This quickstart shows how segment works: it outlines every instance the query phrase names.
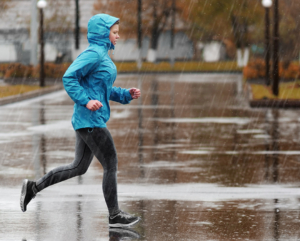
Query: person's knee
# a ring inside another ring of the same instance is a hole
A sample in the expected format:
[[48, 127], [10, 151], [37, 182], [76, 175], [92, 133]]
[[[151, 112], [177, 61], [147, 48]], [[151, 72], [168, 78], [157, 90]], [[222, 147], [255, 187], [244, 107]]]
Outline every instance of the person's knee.
[[74, 170], [76, 174], [76, 176], [85, 174], [87, 171], [92, 160], [93, 156], [94, 155], [89, 155], [91, 156], [87, 156], [75, 167], [73, 168], [76, 170]]
[[87, 172], [87, 168], [82, 168], [84, 169], [79, 169], [77, 173], [77, 175], [83, 175]]
[[80, 175], [81, 175], [85, 174], [88, 168], [88, 167], [83, 165], [83, 164], [75, 166], [76, 165], [71, 164], [70, 166], [69, 164], [70, 175], [73, 177]]
[[109, 172], [117, 171], [118, 161], [117, 157], [115, 154], [114, 156], [110, 156], [110, 158], [104, 159], [107, 161], [101, 162], [101, 163], [103, 167], [104, 171], [111, 171]]
[[118, 170], [117, 166], [111, 166], [106, 168], [105, 167], [104, 172], [107, 173], [112, 174], [117, 173], [117, 168]]

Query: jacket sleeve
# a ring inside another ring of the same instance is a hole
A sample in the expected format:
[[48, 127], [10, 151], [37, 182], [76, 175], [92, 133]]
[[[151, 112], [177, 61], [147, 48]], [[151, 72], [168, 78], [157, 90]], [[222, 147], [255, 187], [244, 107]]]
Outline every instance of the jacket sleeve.
[[112, 88], [109, 100], [110, 98], [110, 100], [118, 102], [122, 104], [129, 104], [132, 99], [131, 95], [129, 91], [129, 89], [125, 89], [118, 87], [112, 87]]
[[71, 65], [66, 72], [63, 77], [63, 84], [66, 91], [72, 100], [77, 104], [84, 106], [91, 100], [88, 95], [86, 91], [80, 84], [81, 81], [84, 77], [93, 72], [93, 71], [99, 63], [100, 59], [98, 53], [89, 50], [84, 52], [80, 55], [77, 58]]

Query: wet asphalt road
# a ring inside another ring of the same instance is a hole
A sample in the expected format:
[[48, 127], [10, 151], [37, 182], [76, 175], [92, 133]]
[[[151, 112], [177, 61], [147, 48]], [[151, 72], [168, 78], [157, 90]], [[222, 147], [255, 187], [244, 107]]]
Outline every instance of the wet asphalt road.
[[108, 127], [114, 139], [118, 153], [118, 189], [120, 206], [123, 210], [142, 216], [142, 222], [131, 230], [108, 230], [107, 212], [101, 188], [102, 167], [95, 158], [86, 174], [52, 186], [40, 193], [29, 205], [27, 213], [22, 213], [19, 206], [19, 198], [23, 178], [36, 179], [53, 168], [71, 162], [74, 156], [75, 135], [70, 122], [72, 114], [72, 102], [65, 92], [61, 91], [34, 99], [0, 107], [0, 240], [141, 240], [157, 241], [178, 240], [300, 240], [300, 110], [251, 109], [241, 93], [241, 75], [210, 74], [176, 75], [119, 75], [115, 85], [123, 87], [139, 87], [142, 92], [142, 98], [124, 106], [111, 102], [111, 117]]

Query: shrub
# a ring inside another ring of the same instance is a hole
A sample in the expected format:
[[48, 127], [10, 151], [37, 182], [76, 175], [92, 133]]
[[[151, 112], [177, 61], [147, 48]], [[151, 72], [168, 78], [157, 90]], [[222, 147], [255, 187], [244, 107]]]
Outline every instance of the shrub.
[[[256, 59], [256, 60], [249, 62], [249, 63], [243, 70], [243, 75], [245, 79], [254, 79], [265, 78], [265, 73], [266, 69], [265, 60], [261, 59]], [[279, 65], [279, 77], [283, 79], [289, 80], [293, 80], [297, 79], [300, 75], [300, 67], [298, 63], [292, 62], [288, 65], [285, 64], [287, 63], [280, 62]], [[271, 77], [272, 66], [272, 62], [270, 62], [270, 75]]]
[[15, 77], [27, 77], [31, 76], [32, 71], [32, 67], [30, 66], [23, 65], [18, 63], [12, 63], [14, 64], [9, 64], [5, 65], [2, 71], [3, 71], [3, 74], [4, 78]]
[[[24, 65], [17, 63], [11, 63], [9, 64], [0, 64], [0, 72], [4, 79], [15, 77], [28, 77], [37, 78], [39, 77], [40, 65], [34, 67], [30, 65]], [[49, 63], [45, 63], [45, 76], [49, 78], [61, 78], [64, 74], [70, 64], [69, 63], [59, 64]]]
[[295, 64], [291, 63], [286, 69], [281, 66], [280, 65], [279, 71], [279, 75], [284, 79], [296, 79], [298, 78], [300, 73], [300, 69], [298, 64]]
[[[169, 62], [165, 61], [167, 62], [153, 63], [143, 62], [142, 67], [140, 71], [145, 72], [174, 72], [172, 71], [181, 72], [220, 72], [225, 71], [229, 72], [236, 71], [241, 71], [242, 69], [235, 64], [237, 63], [233, 61], [213, 62], [214, 63], [202, 62], [190, 61], [184, 62], [176, 61], [174, 67], [172, 68]], [[17, 63], [10, 63], [8, 64], [0, 64], [0, 77], [4, 77], [5, 79], [14, 77], [23, 78], [25, 77], [38, 78], [40, 69], [39, 65], [35, 67], [28, 65], [24, 65]], [[45, 76], [48, 78], [62, 78], [65, 72], [70, 65], [70, 63], [55, 64], [53, 63], [45, 63]], [[134, 72], [138, 72], [137, 66], [136, 62], [115, 62], [119, 73]]]

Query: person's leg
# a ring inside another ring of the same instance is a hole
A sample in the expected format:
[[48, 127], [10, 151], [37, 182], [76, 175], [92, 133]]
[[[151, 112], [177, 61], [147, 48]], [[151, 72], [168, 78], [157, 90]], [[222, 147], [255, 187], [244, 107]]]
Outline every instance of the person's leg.
[[20, 200], [21, 211], [25, 212], [28, 204], [31, 200], [35, 197], [36, 193], [44, 189], [49, 186], [65, 180], [76, 176], [84, 174], [87, 170], [93, 158], [93, 154], [89, 148], [85, 143], [77, 132], [76, 133], [75, 160], [71, 164], [63, 166], [56, 168], [49, 172], [44, 176], [35, 182], [25, 179], [23, 182]]
[[77, 129], [76, 134], [75, 157], [74, 161], [70, 164], [63, 166], [58, 167], [52, 170], [45, 175], [43, 177], [36, 181], [36, 185], [37, 191], [40, 191], [51, 185], [58, 183], [71, 178], [79, 175], [83, 175], [87, 170], [93, 158], [93, 154], [89, 147], [88, 146], [80, 136]]
[[117, 191], [117, 162], [118, 164], [116, 149], [112, 138], [107, 128], [94, 128], [92, 129], [88, 128], [83, 129], [77, 130], [81, 137], [89, 147], [93, 153], [97, 158], [101, 164], [104, 170], [103, 177], [102, 187], [104, 196], [110, 215], [114, 215], [120, 212], [118, 204]]
[[83, 129], [79, 130], [79, 134], [80, 134], [82, 138], [90, 148], [102, 165], [104, 170], [103, 181], [102, 186], [105, 199], [109, 212], [109, 227], [128, 227], [133, 225], [140, 221], [140, 217], [136, 217], [124, 212], [119, 209], [117, 194], [117, 162], [118, 164], [116, 149], [112, 138], [107, 128], [95, 128], [91, 129]]

